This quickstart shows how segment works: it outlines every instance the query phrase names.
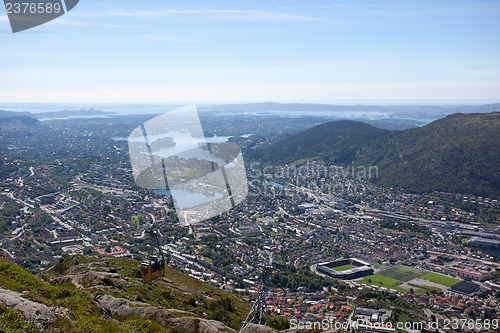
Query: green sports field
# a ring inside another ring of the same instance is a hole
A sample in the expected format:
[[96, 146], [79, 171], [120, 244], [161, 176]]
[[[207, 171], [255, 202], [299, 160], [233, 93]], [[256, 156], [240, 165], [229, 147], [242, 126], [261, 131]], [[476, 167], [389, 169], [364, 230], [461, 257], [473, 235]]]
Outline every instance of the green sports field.
[[[376, 285], [381, 287], [385, 287], [389, 289], [393, 289], [397, 291], [405, 294], [410, 292], [410, 290], [403, 288], [399, 287], [401, 282], [395, 279], [389, 278], [381, 275], [375, 274], [376, 275], [367, 276], [362, 279], [359, 283], [363, 283], [369, 285]], [[414, 289], [416, 293], [423, 294], [427, 290], [416, 287]]]
[[345, 265], [340, 266], [336, 267], [331, 268], [335, 271], [342, 271], [350, 269], [355, 268], [355, 266], [348, 264], [346, 265]]
[[411, 275], [415, 277], [419, 277], [426, 274], [426, 272], [421, 270], [417, 269], [407, 266], [402, 265], [398, 265], [398, 266], [393, 267], [393, 269], [399, 272], [406, 274]]
[[[371, 285], [375, 285], [392, 289], [405, 293], [410, 291], [399, 286], [404, 282], [408, 282], [415, 278], [420, 278], [446, 286], [451, 286], [461, 281], [460, 280], [452, 278], [435, 273], [428, 273], [424, 271], [407, 266], [402, 265], [398, 265], [374, 275], [365, 277], [359, 282]], [[424, 293], [427, 291], [440, 290], [434, 286], [419, 286], [414, 284], [410, 284], [416, 293]], [[339, 268], [344, 266], [340, 266]]]
[[452, 286], [457, 283], [461, 281], [460, 280], [445, 276], [435, 273], [428, 273], [420, 277], [423, 279], [433, 282], [446, 286]]
[[380, 272], [380, 275], [390, 278], [398, 280], [403, 282], [407, 282], [411, 280], [416, 277], [420, 277], [426, 274], [425, 272], [414, 268], [402, 265], [398, 265], [398, 266], [393, 267], [384, 271]]
[[401, 284], [401, 282], [395, 279], [389, 278], [381, 275], [375, 274], [376, 275], [372, 275], [364, 277], [361, 283], [365, 283], [371, 285], [376, 285], [389, 288], [394, 287]]

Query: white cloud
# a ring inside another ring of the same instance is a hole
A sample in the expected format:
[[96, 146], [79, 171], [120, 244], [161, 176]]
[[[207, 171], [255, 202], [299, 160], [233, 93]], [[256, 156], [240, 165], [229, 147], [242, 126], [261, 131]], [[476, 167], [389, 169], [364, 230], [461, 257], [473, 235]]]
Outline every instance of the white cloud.
[[318, 19], [313, 17], [293, 14], [282, 13], [269, 11], [251, 10], [218, 10], [214, 9], [206, 10], [193, 10], [189, 9], [183, 10], [172, 10], [169, 9], [165, 10], [116, 10], [111, 12], [112, 15], [119, 16], [144, 17], [161, 16], [171, 16], [175, 15], [180, 16], [194, 16], [192, 15], [202, 16], [206, 19], [221, 19], [247, 21], [308, 21]]
[[117, 24], [99, 23], [82, 20], [77, 20], [69, 18], [60, 18], [56, 20], [55, 19], [53, 24], [65, 26], [72, 26], [93, 27], [118, 28], [133, 28], [138, 26], [130, 25]]
[[8, 19], [8, 17], [6, 16], [0, 16], [0, 21], [7, 21]]
[[151, 40], [165, 41], [178, 42], [200, 42], [201, 40], [185, 38], [180, 37], [176, 36], [162, 36], [144, 35], [140, 35], [135, 37], [138, 37], [136, 38]]

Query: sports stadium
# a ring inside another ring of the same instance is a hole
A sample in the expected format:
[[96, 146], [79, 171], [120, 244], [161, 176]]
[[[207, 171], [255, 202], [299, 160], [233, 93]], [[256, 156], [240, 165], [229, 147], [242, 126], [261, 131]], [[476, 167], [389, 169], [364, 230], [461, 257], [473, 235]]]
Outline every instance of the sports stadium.
[[316, 266], [316, 271], [320, 273], [324, 274], [332, 278], [343, 280], [350, 280], [360, 278], [374, 273], [373, 268], [370, 264], [355, 258], [345, 258], [329, 262], [321, 263]]

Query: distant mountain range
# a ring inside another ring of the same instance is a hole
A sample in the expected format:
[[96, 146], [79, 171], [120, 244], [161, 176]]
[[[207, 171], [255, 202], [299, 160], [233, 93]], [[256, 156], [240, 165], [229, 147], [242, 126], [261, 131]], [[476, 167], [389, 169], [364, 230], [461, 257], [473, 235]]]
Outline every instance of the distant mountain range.
[[432, 119], [441, 118], [454, 113], [483, 113], [500, 111], [500, 103], [487, 104], [481, 105], [339, 105], [323, 104], [301, 103], [282, 103], [268, 102], [266, 103], [230, 104], [213, 106], [211, 109], [224, 112], [261, 112], [263, 113], [273, 111], [308, 111], [312, 112], [323, 111], [334, 111], [373, 112], [377, 112], [390, 114], [399, 118], [409, 118]]
[[38, 113], [10, 111], [0, 110], [0, 126], [32, 126], [38, 124], [40, 120], [49, 119], [57, 119], [74, 118], [94, 116], [101, 116], [114, 115], [114, 113], [107, 112], [100, 110], [90, 109], [88, 110], [71, 110], [51, 111]]
[[115, 113], [106, 112], [101, 110], [89, 109], [87, 110], [70, 110], [50, 111], [37, 113], [27, 112], [20, 112], [0, 110], [0, 119], [15, 117], [21, 117], [19, 116], [29, 117], [37, 119], [52, 118], [58, 118], [83, 116], [87, 116], [110, 115]]
[[344, 166], [378, 166], [379, 177], [371, 181], [384, 186], [397, 186], [420, 192], [437, 190], [499, 197], [500, 190], [500, 111], [489, 113], [453, 114], [422, 127], [401, 131], [392, 131], [380, 129], [364, 123], [352, 121], [336, 121], [323, 124], [286, 138], [266, 148], [248, 153], [247, 157], [271, 165], [284, 165], [303, 159], [313, 159]]
[[16, 116], [0, 117], [0, 126], [4, 126], [6, 125], [11, 126], [15, 124], [15, 125], [19, 125], [21, 124], [27, 126], [31, 126], [39, 122], [40, 121], [32, 117], [25, 115], [14, 115]]

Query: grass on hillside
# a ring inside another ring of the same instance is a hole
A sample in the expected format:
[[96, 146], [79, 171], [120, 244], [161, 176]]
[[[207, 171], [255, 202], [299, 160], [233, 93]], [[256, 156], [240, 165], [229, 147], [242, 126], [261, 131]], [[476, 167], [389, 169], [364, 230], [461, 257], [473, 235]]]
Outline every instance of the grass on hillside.
[[[3, 259], [0, 259], [0, 285], [4, 288], [19, 292], [27, 292], [22, 296], [48, 306], [61, 306], [70, 309], [70, 319], [62, 317], [57, 318], [52, 327], [57, 332], [63, 332], [67, 331], [87, 333], [88, 332], [101, 332], [105, 330], [112, 331], [134, 332], [138, 331], [134, 327], [118, 322], [108, 321], [100, 316], [98, 305], [93, 300], [89, 293], [83, 290], [75, 290], [74, 286], [67, 285], [53, 286], [37, 278], [22, 268]], [[23, 321], [15, 320], [4, 324], [9, 328], [3, 331], [15, 330]]]
[[19, 333], [38, 333], [39, 331], [37, 327], [32, 323], [26, 320], [22, 314], [18, 311], [4, 305], [0, 302], [0, 332]]
[[459, 282], [460, 282], [460, 280], [435, 273], [428, 273], [420, 277], [423, 279], [433, 282], [446, 286], [450, 287]]
[[[179, 313], [175, 316], [197, 316], [218, 320], [236, 329], [240, 328], [241, 324], [250, 308], [249, 304], [237, 296], [202, 282], [172, 268], [166, 268], [166, 278], [151, 284], [143, 284], [140, 278], [139, 261], [126, 258], [116, 258], [88, 256], [70, 256], [57, 263], [48, 271], [41, 274], [46, 281], [55, 276], [64, 275], [69, 268], [83, 272], [89, 269], [84, 263], [94, 262], [98, 267], [94, 270], [107, 272], [114, 268], [125, 280], [112, 278], [82, 281], [86, 289], [78, 289], [70, 282], [54, 285], [48, 283], [32, 275], [21, 267], [0, 258], [0, 287], [19, 292], [27, 291], [23, 297], [51, 306], [60, 306], [68, 308], [70, 320], [59, 316], [50, 328], [56, 332], [164, 332], [167, 330], [154, 321], [136, 317], [121, 318], [117, 321], [104, 319], [100, 314], [99, 309], [91, 294], [96, 291], [100, 294], [107, 293], [114, 296], [147, 303], [167, 309], [176, 309], [188, 311], [193, 314]], [[6, 331], [14, 330], [20, 324], [14, 322]]]
[[313, 161], [318, 159], [318, 157], [316, 156], [312, 158], [303, 158], [296, 160], [289, 165], [291, 166], [295, 166], [300, 165], [309, 161]]
[[[202, 317], [206, 314], [208, 319], [214, 319], [234, 328], [239, 328], [240, 323], [244, 320], [247, 313], [250, 309], [250, 305], [237, 296], [205, 283], [182, 272], [167, 266], [164, 278], [152, 284], [144, 284], [140, 278], [139, 268], [140, 262], [126, 258], [101, 258], [104, 269], [107, 265], [115, 267], [120, 275], [131, 279], [136, 278], [139, 283], [133, 283], [127, 286], [120, 286], [120, 282], [109, 279], [113, 290], [113, 296], [149, 303], [154, 306], [160, 306], [167, 309], [171, 308], [190, 312]], [[100, 285], [88, 285], [87, 289], [91, 292], [100, 292]], [[187, 314], [179, 314], [180, 317]]]
[[336, 271], [342, 271], [350, 269], [357, 267], [356, 266], [348, 264], [347, 264], [345, 265], [344, 265], [336, 267], [332, 267], [333, 270]]

